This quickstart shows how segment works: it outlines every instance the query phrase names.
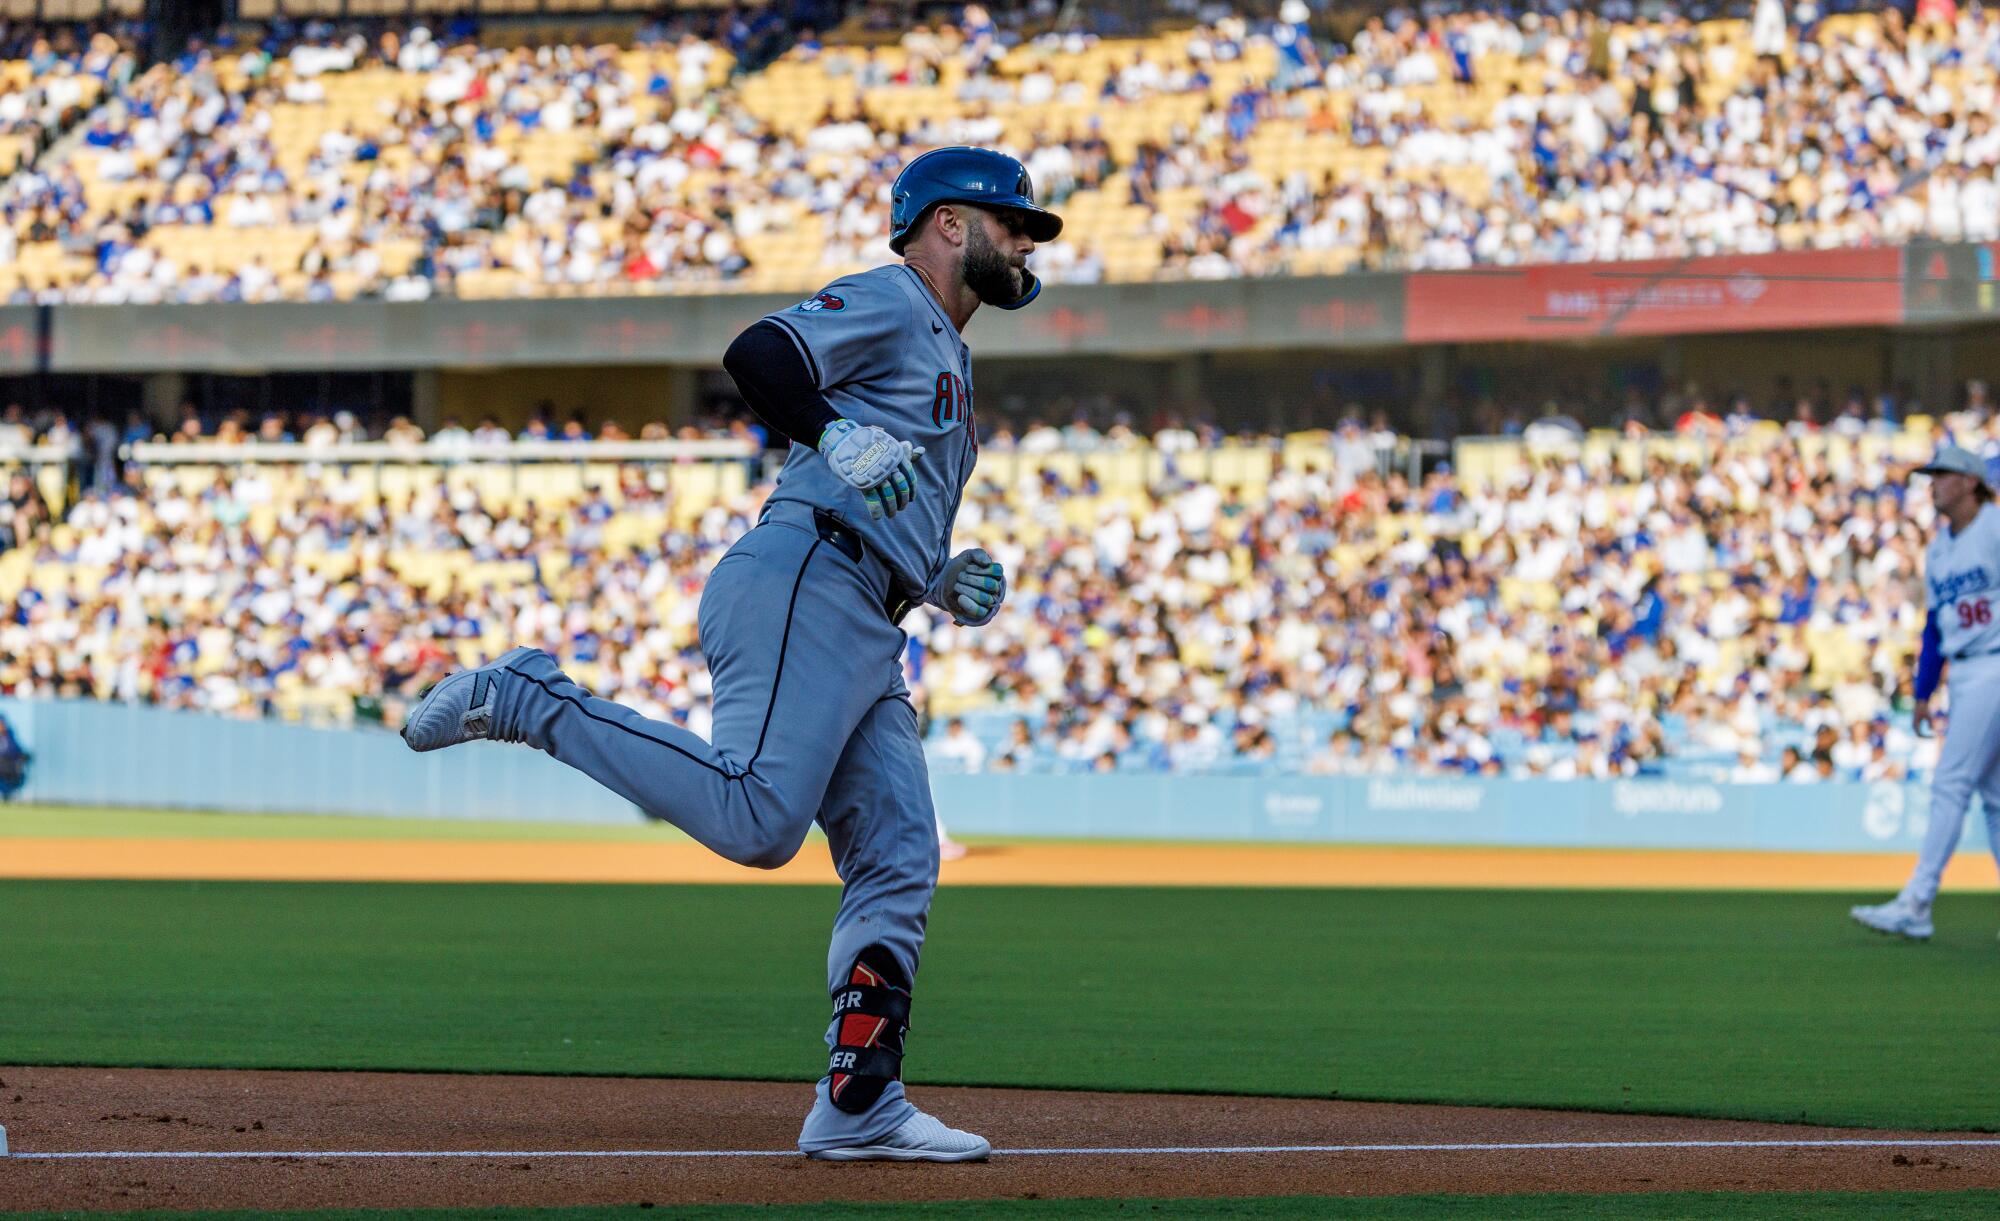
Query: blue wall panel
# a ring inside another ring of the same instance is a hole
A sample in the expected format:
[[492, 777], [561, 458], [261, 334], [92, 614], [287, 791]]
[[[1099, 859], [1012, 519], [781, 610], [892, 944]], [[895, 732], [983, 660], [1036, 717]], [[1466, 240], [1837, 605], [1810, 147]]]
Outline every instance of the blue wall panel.
[[[955, 833], [1032, 837], [1912, 852], [1921, 841], [1928, 814], [1926, 789], [1898, 784], [1724, 785], [1683, 781], [1596, 781], [1112, 775], [1051, 776], [992, 773], [932, 777], [939, 808]], [[642, 817], [630, 804], [532, 749], [483, 743], [416, 756], [387, 731], [322, 729], [96, 702], [0, 700], [0, 707], [37, 758], [23, 800], [56, 804], [588, 823], [634, 823]], [[1962, 848], [1984, 845], [1983, 819], [1974, 817]]]
[[0, 707], [35, 757], [29, 783], [18, 800], [65, 804], [239, 811], [631, 824], [642, 819], [633, 806], [536, 751], [484, 742], [426, 755], [413, 754], [394, 733], [371, 729], [324, 729], [88, 701], [5, 701]]

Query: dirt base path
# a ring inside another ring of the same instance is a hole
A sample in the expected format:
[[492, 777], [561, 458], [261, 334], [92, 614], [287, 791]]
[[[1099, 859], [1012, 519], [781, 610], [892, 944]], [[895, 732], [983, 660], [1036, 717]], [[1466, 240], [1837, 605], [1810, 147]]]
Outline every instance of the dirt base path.
[[[943, 865], [943, 885], [1163, 885], [1633, 888], [1892, 891], [1908, 877], [1910, 855], [1278, 844], [1100, 843], [1030, 842], [976, 845], [967, 858]], [[810, 840], [793, 863], [772, 872], [739, 867], [689, 842], [479, 841], [404, 839], [19, 837], [0, 840], [0, 878], [339, 881], [837, 884], [824, 841]], [[1991, 865], [1962, 853], [1945, 873], [1947, 890], [1992, 890]]]
[[[1832, 1190], [2000, 1188], [2000, 1139], [1582, 1113], [1248, 1098], [923, 1088], [918, 1098], [945, 1119], [987, 1133], [999, 1151], [987, 1165], [815, 1164], [790, 1151], [808, 1091], [798, 1084], [360, 1073], [0, 1068], [0, 1112], [14, 1155], [0, 1160], [0, 1200], [17, 1209], [412, 1207], [1110, 1196], [1199, 1197], [1269, 1195], [1827, 1189]], [[1832, 1147], [1420, 1148], [1416, 1146], [1630, 1142], [1875, 1142]], [[270, 1154], [235, 1158], [36, 1157], [48, 1153], [150, 1151]], [[699, 1156], [553, 1156], [561, 1151], [695, 1151]], [[506, 1156], [442, 1158], [436, 1151], [496, 1151]], [[1305, 1145], [1343, 1148], [1254, 1152], [1242, 1148]], [[336, 1156], [357, 1151], [415, 1154], [399, 1157]]]

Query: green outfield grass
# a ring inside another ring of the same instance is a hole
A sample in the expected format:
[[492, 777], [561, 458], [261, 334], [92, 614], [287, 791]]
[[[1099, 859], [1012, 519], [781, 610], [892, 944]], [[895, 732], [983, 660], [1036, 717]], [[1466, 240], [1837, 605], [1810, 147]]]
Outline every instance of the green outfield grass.
[[[937, 898], [907, 1068], [912, 1082], [1228, 1092], [1581, 1108], [1902, 1127], [2000, 1129], [1995, 1053], [1982, 1017], [2000, 1011], [1999, 905], [1989, 896], [1945, 896], [1932, 945], [1893, 943], [1849, 924], [1839, 895], [1077, 888], [946, 888]], [[0, 881], [0, 1063], [409, 1069], [714, 1076], [811, 1080], [823, 1065], [823, 953], [836, 893], [826, 887], [425, 885]]]
[[[808, 1206], [703, 1206], [672, 1208], [641, 1206], [552, 1209], [353, 1210], [298, 1212], [147, 1212], [117, 1214], [132, 1221], [548, 1221], [657, 1217], [735, 1221], [748, 1217], [782, 1219], [894, 1217], [1013, 1218], [1028, 1215], [1071, 1218], [1134, 1216], [1265, 1218], [1310, 1216], [1337, 1219], [1364, 1218], [1400, 1221], [1707, 1221], [1723, 1216], [1768, 1221], [1857, 1221], [1903, 1218], [1919, 1221], [1969, 1221], [1993, 1217], [2000, 1208], [2000, 1191], [1875, 1193], [1666, 1193], [1647, 1195], [1532, 1195], [1510, 1196], [1304, 1197], [1163, 1200], [1059, 1199], [972, 1201], [911, 1204], [816, 1204]], [[104, 1215], [95, 1213], [0, 1214], [15, 1221], [87, 1221]]]

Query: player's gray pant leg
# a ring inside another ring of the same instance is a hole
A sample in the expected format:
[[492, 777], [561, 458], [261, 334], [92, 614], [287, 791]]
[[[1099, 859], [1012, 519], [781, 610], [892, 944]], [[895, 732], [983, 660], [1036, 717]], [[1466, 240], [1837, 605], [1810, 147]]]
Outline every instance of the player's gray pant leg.
[[[823, 824], [844, 889], [829, 956], [828, 993], [847, 980], [863, 952], [893, 966], [906, 998], [914, 980], [938, 866], [936, 821], [918, 727], [901, 680], [902, 635], [885, 613], [888, 569], [872, 554], [858, 562], [812, 530], [810, 508], [780, 504], [712, 570], [700, 609], [701, 642], [715, 683], [713, 742], [584, 692], [539, 652], [510, 668], [499, 685], [494, 738], [529, 743], [580, 770], [733, 861], [770, 867], [791, 859], [815, 817]], [[831, 1099], [830, 1077], [822, 1077], [799, 1144], [806, 1150], [873, 1142], [915, 1111], [893, 1079], [867, 1105], [844, 1111]], [[830, 1044], [841, 1027], [828, 1026]]]
[[822, 803], [830, 777], [853, 730], [898, 675], [903, 638], [882, 609], [883, 595], [859, 566], [806, 529], [768, 521], [750, 532], [714, 567], [699, 610], [700, 637], [714, 683], [713, 741], [590, 694], [568, 679], [545, 653], [515, 664], [499, 686], [494, 738], [528, 743], [577, 769], [730, 860], [759, 867], [777, 867], [795, 855]]
[[[846, 983], [858, 957], [871, 947], [882, 947], [892, 955], [907, 981], [915, 981], [928, 913], [938, 876], [939, 860], [934, 808], [917, 719], [899, 680], [894, 693], [875, 703], [848, 741], [820, 815], [844, 889], [828, 957], [828, 988], [833, 993]], [[815, 1102], [798, 1140], [802, 1151], [873, 1143], [905, 1121], [915, 1109], [905, 1098], [901, 1081], [891, 1081], [869, 1108], [857, 1114], [839, 1109], [830, 1098], [830, 1075], [817, 1084]], [[841, 1020], [837, 1016], [827, 1029], [827, 1046], [834, 1049]]]

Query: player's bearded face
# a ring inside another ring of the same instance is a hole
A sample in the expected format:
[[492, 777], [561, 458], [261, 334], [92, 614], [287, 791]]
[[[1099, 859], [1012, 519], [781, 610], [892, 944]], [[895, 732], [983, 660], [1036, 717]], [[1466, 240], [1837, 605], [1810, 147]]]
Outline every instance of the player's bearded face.
[[962, 274], [966, 283], [982, 301], [990, 304], [1014, 302], [1022, 296], [1024, 289], [1021, 269], [1015, 266], [1010, 256], [991, 241], [983, 215], [967, 225]]

